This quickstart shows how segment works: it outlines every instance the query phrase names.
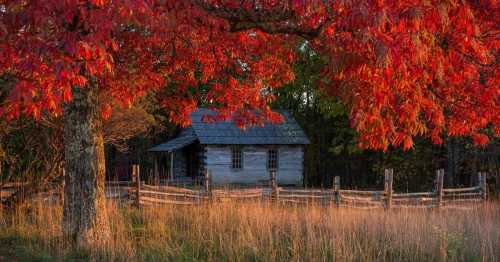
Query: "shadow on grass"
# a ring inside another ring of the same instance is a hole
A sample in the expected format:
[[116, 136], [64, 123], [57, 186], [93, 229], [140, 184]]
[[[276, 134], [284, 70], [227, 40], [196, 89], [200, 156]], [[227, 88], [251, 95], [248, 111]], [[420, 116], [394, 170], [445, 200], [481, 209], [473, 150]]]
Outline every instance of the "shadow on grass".
[[[16, 234], [5, 234], [0, 236], [0, 261], [79, 261], [87, 261], [92, 259], [89, 251], [83, 250], [61, 249], [56, 249], [43, 241], [40, 237], [33, 236], [29, 237], [23, 236]], [[62, 239], [56, 240], [53, 242], [62, 242]], [[53, 253], [56, 250], [61, 253]]]

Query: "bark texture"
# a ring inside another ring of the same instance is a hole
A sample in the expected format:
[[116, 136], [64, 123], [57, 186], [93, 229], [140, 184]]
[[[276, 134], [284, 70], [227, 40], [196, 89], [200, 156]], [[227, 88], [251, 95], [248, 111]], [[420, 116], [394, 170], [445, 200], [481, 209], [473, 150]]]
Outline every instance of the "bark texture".
[[105, 166], [104, 147], [101, 116], [99, 109], [97, 85], [81, 88], [73, 88], [73, 100], [64, 106], [65, 176], [63, 223], [63, 231], [67, 236], [72, 238], [78, 247], [99, 247], [108, 242], [110, 238], [110, 229], [106, 209], [104, 185], [105, 175]]

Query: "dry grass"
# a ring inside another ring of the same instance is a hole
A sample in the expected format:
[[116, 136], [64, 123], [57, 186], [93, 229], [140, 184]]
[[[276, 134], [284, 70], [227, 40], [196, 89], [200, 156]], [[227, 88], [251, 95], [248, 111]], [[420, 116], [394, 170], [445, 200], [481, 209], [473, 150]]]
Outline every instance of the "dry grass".
[[40, 204], [18, 210], [14, 213], [0, 215], [0, 250], [5, 258], [49, 260], [68, 260], [81, 258], [85, 260], [142, 261], [315, 261], [371, 261], [375, 260], [406, 261], [498, 261], [500, 257], [500, 206], [496, 204], [487, 204], [472, 211], [448, 210], [398, 210], [387, 212], [383, 210], [365, 211], [319, 207], [276, 207], [264, 204], [221, 204], [197, 207], [165, 207], [139, 210], [128, 207], [118, 207], [110, 202], [109, 210], [113, 233], [113, 241], [109, 246], [91, 250], [74, 250], [62, 236], [59, 225], [62, 209], [58, 206], [44, 206]]

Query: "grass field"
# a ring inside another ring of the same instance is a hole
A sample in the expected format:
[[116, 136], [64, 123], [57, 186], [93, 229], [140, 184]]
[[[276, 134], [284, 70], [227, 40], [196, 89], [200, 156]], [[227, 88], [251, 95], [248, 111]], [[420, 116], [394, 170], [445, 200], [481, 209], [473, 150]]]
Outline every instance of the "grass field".
[[336, 261], [446, 261], [498, 261], [500, 257], [500, 204], [486, 204], [471, 211], [457, 210], [400, 210], [386, 211], [382, 210], [368, 211], [319, 207], [277, 207], [266, 204], [215, 204], [211, 206], [189, 207], [177, 207], [169, 206], [139, 210], [131, 207], [119, 207], [110, 202], [109, 210], [114, 240], [107, 246], [86, 250], [75, 250], [65, 240], [60, 231], [61, 207], [38, 204], [0, 215], [0, 260], [32, 260], [43, 261], [80, 259], [87, 260], [131, 261]]

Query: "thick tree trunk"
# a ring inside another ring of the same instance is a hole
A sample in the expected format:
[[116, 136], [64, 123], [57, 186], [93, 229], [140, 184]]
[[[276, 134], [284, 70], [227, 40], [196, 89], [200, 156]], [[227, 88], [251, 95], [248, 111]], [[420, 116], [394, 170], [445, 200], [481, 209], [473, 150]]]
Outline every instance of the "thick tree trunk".
[[103, 141], [101, 116], [99, 111], [98, 94], [97, 86], [88, 86], [82, 89], [73, 88], [73, 100], [64, 106], [65, 177], [63, 222], [63, 230], [67, 237], [71, 237], [79, 247], [102, 247], [110, 238], [110, 231], [108, 218], [106, 210], [104, 189], [105, 171], [104, 145]]

